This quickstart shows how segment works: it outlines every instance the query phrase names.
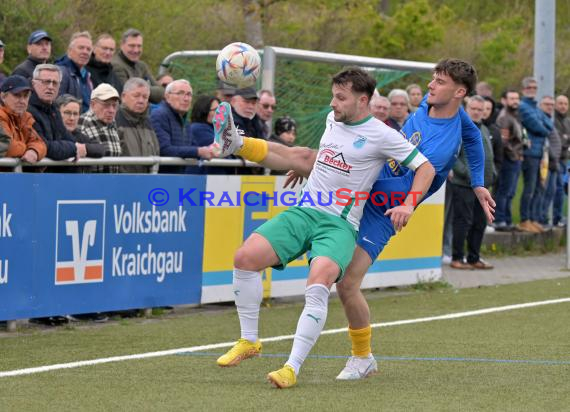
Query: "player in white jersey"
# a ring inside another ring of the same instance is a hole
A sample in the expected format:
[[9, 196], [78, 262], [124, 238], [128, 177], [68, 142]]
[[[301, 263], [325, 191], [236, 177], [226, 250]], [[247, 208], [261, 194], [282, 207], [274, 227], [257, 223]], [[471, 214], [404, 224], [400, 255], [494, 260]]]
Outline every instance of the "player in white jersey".
[[[329, 294], [332, 284], [341, 279], [354, 251], [357, 231], [365, 200], [359, 198], [359, 193], [368, 193], [387, 159], [394, 158], [416, 172], [410, 193], [402, 206], [391, 209], [389, 213], [396, 227], [405, 224], [411, 212], [409, 206], [420, 200], [431, 184], [435, 173], [433, 167], [417, 149], [399, 134], [371, 116], [367, 106], [377, 83], [369, 74], [357, 67], [344, 69], [332, 79], [332, 112], [327, 118], [326, 129], [321, 140], [315, 164], [298, 206], [290, 208], [259, 227], [235, 253], [233, 285], [241, 332], [241, 337], [231, 350], [217, 360], [219, 366], [235, 366], [243, 360], [260, 354], [261, 350], [258, 334], [259, 307], [262, 300], [261, 272], [268, 267], [281, 268], [307, 251], [312, 252], [305, 296], [305, 305], [299, 320], [290, 356], [283, 368], [268, 374], [268, 379], [275, 387], [286, 388], [295, 385], [300, 368], [321, 332], [326, 320]], [[295, 162], [303, 162], [302, 154], [297, 160], [279, 154], [291, 148], [257, 139], [243, 138], [236, 133], [229, 106], [221, 103], [214, 120], [216, 139], [222, 157], [234, 152], [246, 158], [274, 168], [286, 170], [300, 166]], [[334, 192], [332, 204], [320, 204], [319, 197]]]

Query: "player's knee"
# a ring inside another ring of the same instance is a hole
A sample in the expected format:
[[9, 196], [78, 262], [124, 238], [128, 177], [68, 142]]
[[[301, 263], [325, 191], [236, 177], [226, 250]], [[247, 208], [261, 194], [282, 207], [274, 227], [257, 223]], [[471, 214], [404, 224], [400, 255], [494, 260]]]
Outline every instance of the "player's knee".
[[337, 283], [337, 292], [340, 299], [343, 303], [349, 302], [352, 299], [358, 294], [360, 293], [360, 283], [355, 281], [350, 277], [345, 277], [341, 282]]
[[255, 271], [259, 269], [257, 262], [256, 254], [247, 247], [241, 246], [236, 252], [234, 256], [234, 267], [239, 269]]
[[345, 287], [344, 281], [342, 281], [338, 283], [337, 282], [336, 287], [337, 293], [339, 298], [343, 304], [347, 302], [349, 299], [349, 288]]

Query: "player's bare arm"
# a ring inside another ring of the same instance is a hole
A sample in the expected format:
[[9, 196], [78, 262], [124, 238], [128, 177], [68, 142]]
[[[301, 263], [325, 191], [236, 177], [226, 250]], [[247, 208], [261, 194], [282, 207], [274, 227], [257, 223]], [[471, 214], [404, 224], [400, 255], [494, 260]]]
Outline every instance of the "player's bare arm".
[[386, 211], [385, 215], [390, 217], [396, 231], [402, 230], [407, 224], [416, 207], [423, 198], [429, 189], [431, 185], [436, 173], [434, 168], [430, 162], [426, 161], [417, 168], [415, 174], [411, 189], [402, 205], [390, 209]]

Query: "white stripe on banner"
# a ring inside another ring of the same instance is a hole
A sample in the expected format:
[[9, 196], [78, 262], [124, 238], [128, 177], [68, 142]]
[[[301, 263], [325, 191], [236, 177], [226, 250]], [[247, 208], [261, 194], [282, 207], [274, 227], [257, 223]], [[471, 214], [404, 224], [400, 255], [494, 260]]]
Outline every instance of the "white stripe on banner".
[[[118, 356], [50, 365], [0, 372], [0, 378], [27, 375], [58, 370], [116, 362], [159, 357], [191, 352], [196, 352], [215, 349], [228, 348], [234, 345], [235, 341], [197, 346], [137, 354]], [[377, 328], [403, 325], [453, 319], [475, 316], [541, 306], [570, 302], [570, 298], [563, 298], [551, 300], [525, 303], [449, 314], [429, 317], [371, 324], [371, 328]], [[284, 335], [261, 339], [261, 342], [274, 342], [293, 339], [295, 335]], [[346, 333], [348, 328], [336, 328], [322, 331], [322, 335]]]

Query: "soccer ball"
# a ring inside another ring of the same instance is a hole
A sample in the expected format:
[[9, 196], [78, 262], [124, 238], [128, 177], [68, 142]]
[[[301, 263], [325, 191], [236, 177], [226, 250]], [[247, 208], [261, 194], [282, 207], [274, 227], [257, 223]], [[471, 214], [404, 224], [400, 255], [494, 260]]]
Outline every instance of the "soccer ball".
[[261, 58], [255, 49], [246, 43], [236, 42], [228, 45], [222, 49], [218, 55], [216, 63], [217, 74], [220, 80], [228, 84], [241, 88], [249, 87], [255, 84], [260, 72], [261, 64]]

